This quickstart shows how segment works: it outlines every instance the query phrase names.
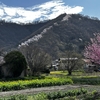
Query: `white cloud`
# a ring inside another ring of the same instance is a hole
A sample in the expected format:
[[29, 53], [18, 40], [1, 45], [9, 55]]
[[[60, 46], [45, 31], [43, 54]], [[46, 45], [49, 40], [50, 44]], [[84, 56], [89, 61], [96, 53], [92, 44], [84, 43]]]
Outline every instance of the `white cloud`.
[[63, 13], [72, 14], [76, 14], [82, 12], [83, 8], [84, 7], [78, 6], [72, 7], [67, 5], [61, 0], [54, 0], [52, 1], [51, 1], [44, 3], [43, 4], [34, 6], [29, 8], [15, 7], [9, 7], [5, 5], [0, 5], [0, 17], [1, 19], [5, 19], [7, 21], [17, 22], [24, 23], [32, 22], [38, 19], [38, 20], [42, 20], [47, 19], [45, 20], [50, 19], [52, 19], [58, 16]]
[[4, 14], [3, 10], [1, 8], [0, 10], [0, 16], [3, 16]]

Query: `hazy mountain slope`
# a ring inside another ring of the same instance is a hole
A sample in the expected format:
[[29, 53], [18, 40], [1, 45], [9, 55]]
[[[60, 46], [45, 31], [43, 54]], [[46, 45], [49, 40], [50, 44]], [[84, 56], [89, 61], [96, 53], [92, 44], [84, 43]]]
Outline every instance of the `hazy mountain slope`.
[[43, 23], [39, 23], [37, 26], [37, 24], [33, 24], [21, 25], [14, 23], [9, 23], [2, 21], [0, 23], [0, 48], [10, 48], [16, 45], [17, 47], [18, 45], [22, 40], [30, 35], [39, 28], [46, 24], [48, 22]]

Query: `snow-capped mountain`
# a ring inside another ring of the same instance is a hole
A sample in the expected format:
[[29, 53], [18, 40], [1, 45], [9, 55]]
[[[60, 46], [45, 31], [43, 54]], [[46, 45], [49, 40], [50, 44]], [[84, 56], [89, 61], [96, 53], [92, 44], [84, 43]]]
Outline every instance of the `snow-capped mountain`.
[[10, 7], [2, 3], [0, 3], [0, 20], [4, 20], [8, 22], [21, 23], [30, 23], [38, 20], [39, 21], [47, 20], [49, 19], [53, 19], [60, 15], [61, 14], [65, 13], [69, 14], [73, 14], [71, 13], [76, 14], [82, 12], [83, 8], [84, 7], [79, 6], [71, 7], [67, 5], [65, 5], [65, 3], [61, 0], [55, 0], [51, 1], [44, 3], [40, 5], [36, 5], [32, 7], [26, 7], [28, 8], [20, 7]]

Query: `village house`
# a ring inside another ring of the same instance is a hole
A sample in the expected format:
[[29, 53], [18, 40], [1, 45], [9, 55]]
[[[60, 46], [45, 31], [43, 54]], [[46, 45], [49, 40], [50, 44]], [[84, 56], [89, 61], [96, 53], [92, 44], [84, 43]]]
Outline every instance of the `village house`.
[[84, 67], [83, 68], [85, 72], [90, 72], [91, 73], [95, 71], [96, 72], [100, 71], [100, 67], [96, 64], [95, 64], [88, 59], [83, 59], [84, 63]]
[[56, 59], [56, 60], [52, 62], [52, 68], [54, 68], [54, 70], [66, 70], [66, 66], [65, 66], [67, 61], [79, 60], [78, 59], [77, 57], [73, 58], [62, 58]]

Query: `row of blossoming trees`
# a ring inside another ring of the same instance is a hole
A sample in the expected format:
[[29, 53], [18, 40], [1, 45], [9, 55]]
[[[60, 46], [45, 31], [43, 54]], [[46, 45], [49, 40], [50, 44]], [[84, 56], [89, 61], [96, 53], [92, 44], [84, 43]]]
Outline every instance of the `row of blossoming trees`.
[[85, 57], [95, 64], [100, 65], [100, 34], [96, 34], [98, 35], [94, 35], [96, 36], [90, 40], [92, 41], [85, 47], [84, 54]]

